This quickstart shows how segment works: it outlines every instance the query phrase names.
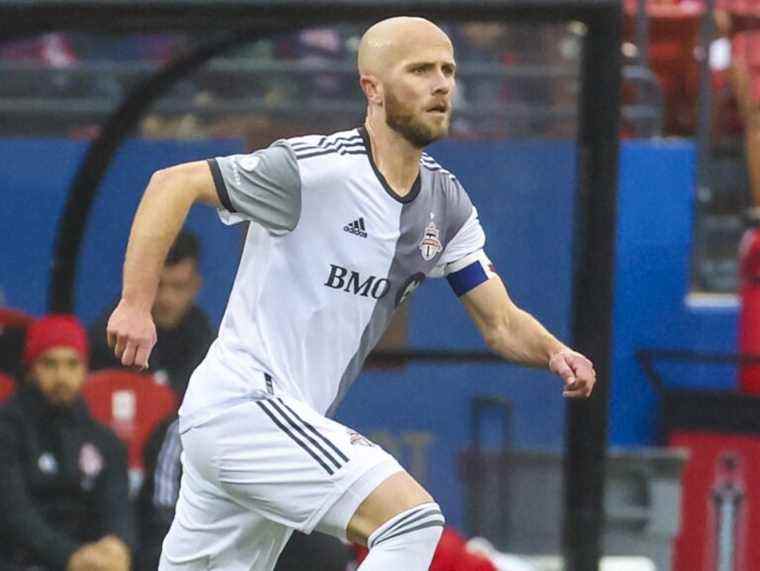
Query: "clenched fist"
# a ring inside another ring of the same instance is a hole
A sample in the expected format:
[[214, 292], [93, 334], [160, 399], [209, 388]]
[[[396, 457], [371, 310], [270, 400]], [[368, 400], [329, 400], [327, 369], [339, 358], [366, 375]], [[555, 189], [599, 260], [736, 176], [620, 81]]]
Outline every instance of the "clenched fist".
[[585, 398], [591, 395], [596, 379], [596, 375], [593, 365], [590, 360], [583, 355], [568, 349], [564, 349], [552, 355], [549, 361], [549, 370], [561, 377], [565, 384], [563, 392], [563, 396], [570, 398]]
[[122, 299], [111, 315], [107, 325], [107, 343], [113, 349], [116, 356], [124, 366], [136, 366], [144, 369], [148, 367], [150, 354], [156, 342], [156, 328], [150, 311], [132, 306]]

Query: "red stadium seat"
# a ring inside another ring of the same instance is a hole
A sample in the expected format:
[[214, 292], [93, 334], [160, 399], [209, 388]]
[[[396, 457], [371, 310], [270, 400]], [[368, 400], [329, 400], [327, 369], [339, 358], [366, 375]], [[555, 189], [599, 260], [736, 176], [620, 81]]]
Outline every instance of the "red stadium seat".
[[83, 395], [94, 418], [111, 428], [127, 446], [130, 477], [133, 492], [137, 490], [141, 482], [143, 449], [152, 432], [160, 422], [177, 411], [177, 397], [169, 387], [156, 383], [151, 376], [118, 369], [106, 369], [92, 373], [83, 387]]
[[8, 308], [0, 307], [0, 328], [25, 328], [31, 324], [34, 320], [34, 318], [22, 311]]
[[14, 392], [16, 387], [15, 383], [12, 378], [0, 372], [0, 403], [1, 403], [8, 399]]

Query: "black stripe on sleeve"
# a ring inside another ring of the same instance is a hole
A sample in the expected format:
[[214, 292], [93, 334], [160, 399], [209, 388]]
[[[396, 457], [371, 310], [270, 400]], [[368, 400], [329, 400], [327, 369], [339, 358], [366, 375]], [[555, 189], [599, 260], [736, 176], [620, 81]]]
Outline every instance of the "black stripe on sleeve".
[[233, 213], [237, 212], [231, 202], [220, 168], [216, 159], [208, 159], [207, 162], [209, 166], [218, 196], [225, 209]]
[[303, 150], [305, 151], [297, 150], [296, 152], [296, 156], [298, 160], [330, 154], [360, 155], [367, 155], [367, 150], [357, 148], [346, 150], [328, 149], [309, 151]]
[[324, 442], [327, 445], [342, 459], [347, 463], [350, 459], [334, 444], [325, 436], [318, 431], [315, 427], [305, 420], [300, 417], [296, 412], [281, 399], [276, 399], [286, 408], [308, 429]]
[[328, 465], [312, 450], [299, 439], [260, 401], [256, 401], [259, 406], [281, 430], [282, 430], [297, 444], [320, 464], [330, 475], [334, 474], [333, 469]]
[[405, 534], [424, 529], [432, 527], [444, 527], [444, 520], [442, 519], [421, 524], [415, 527], [410, 528], [391, 535], [386, 536], [372, 544], [374, 548], [379, 544], [383, 542]]
[[422, 519], [437, 515], [443, 517], [441, 511], [436, 507], [423, 505], [418, 509], [407, 514], [394, 523], [373, 539], [371, 547], [390, 534], [394, 534], [398, 531]]

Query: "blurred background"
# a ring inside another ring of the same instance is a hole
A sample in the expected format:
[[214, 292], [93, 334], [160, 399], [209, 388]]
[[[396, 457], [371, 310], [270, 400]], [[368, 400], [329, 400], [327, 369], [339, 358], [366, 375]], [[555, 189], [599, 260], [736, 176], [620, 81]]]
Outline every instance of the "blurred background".
[[[602, 551], [605, 571], [760, 570], [760, 544], [750, 541], [760, 521], [760, 406], [755, 395], [760, 391], [760, 241], [755, 230], [760, 214], [760, 0], [625, 0], [620, 54], [623, 61], [616, 229], [609, 390], [609, 425]], [[364, 103], [355, 72], [356, 49], [366, 24], [309, 27], [307, 22], [300, 31], [275, 35], [223, 53], [177, 83], [146, 110], [116, 154], [88, 212], [70, 223], [86, 225], [77, 260], [72, 310], [90, 333], [89, 376], [81, 392], [94, 418], [110, 426], [128, 447], [130, 544], [133, 569], [152, 567], [177, 494], [156, 492], [160, 478], [178, 478], [177, 455], [169, 472], [157, 475], [169, 452], [174, 418], [190, 373], [215, 335], [235, 273], [246, 228], [223, 226], [212, 210], [195, 206], [186, 225], [187, 235], [162, 275], [158, 355], [148, 376], [116, 371], [103, 348], [104, 320], [120, 293], [121, 267], [132, 216], [152, 172], [175, 163], [260, 149], [280, 138], [350, 129], [363, 122]], [[387, 351], [443, 351], [460, 358], [418, 360], [397, 356], [372, 358], [338, 413], [338, 419], [388, 449], [438, 499], [451, 526], [451, 553], [479, 553], [474, 562], [459, 554], [431, 569], [562, 570], [563, 453], [566, 440], [566, 409], [557, 380], [547, 373], [494, 362], [447, 285], [430, 279], [401, 310], [379, 349]], [[547, 23], [526, 21], [439, 21], [455, 43], [458, 85], [451, 137], [427, 151], [462, 182], [477, 207], [488, 238], [487, 250], [515, 300], [564, 341], [571, 343], [578, 218], [578, 111], [585, 25], [573, 20]], [[53, 276], [66, 203], [89, 147], [130, 94], [161, 69], [215, 36], [190, 32], [137, 34], [56, 31], [0, 42], [0, 388], [6, 402], [29, 381], [29, 364], [24, 362], [25, 330], [54, 306]], [[310, 569], [303, 560], [324, 547], [306, 541], [290, 556], [294, 569]], [[355, 565], [355, 552], [341, 547], [334, 557], [337, 570]], [[9, 555], [9, 569], [31, 569], [33, 555]]]

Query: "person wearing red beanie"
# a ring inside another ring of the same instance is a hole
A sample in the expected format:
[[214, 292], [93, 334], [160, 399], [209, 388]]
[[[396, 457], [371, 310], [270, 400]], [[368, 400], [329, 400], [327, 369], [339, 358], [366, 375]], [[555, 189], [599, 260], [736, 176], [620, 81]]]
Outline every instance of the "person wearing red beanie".
[[130, 543], [132, 539], [128, 502], [126, 450], [110, 430], [92, 419], [80, 394], [88, 372], [89, 351], [86, 331], [76, 317], [69, 315], [50, 315], [35, 321], [28, 328], [23, 354], [25, 381], [18, 391], [0, 408], [0, 569], [59, 571], [128, 571], [131, 563]]
[[23, 360], [30, 380], [34, 383], [50, 404], [57, 406], [71, 406], [78, 398], [87, 373], [89, 351], [86, 331], [76, 317], [68, 315], [50, 315], [36, 321], [28, 328]]

